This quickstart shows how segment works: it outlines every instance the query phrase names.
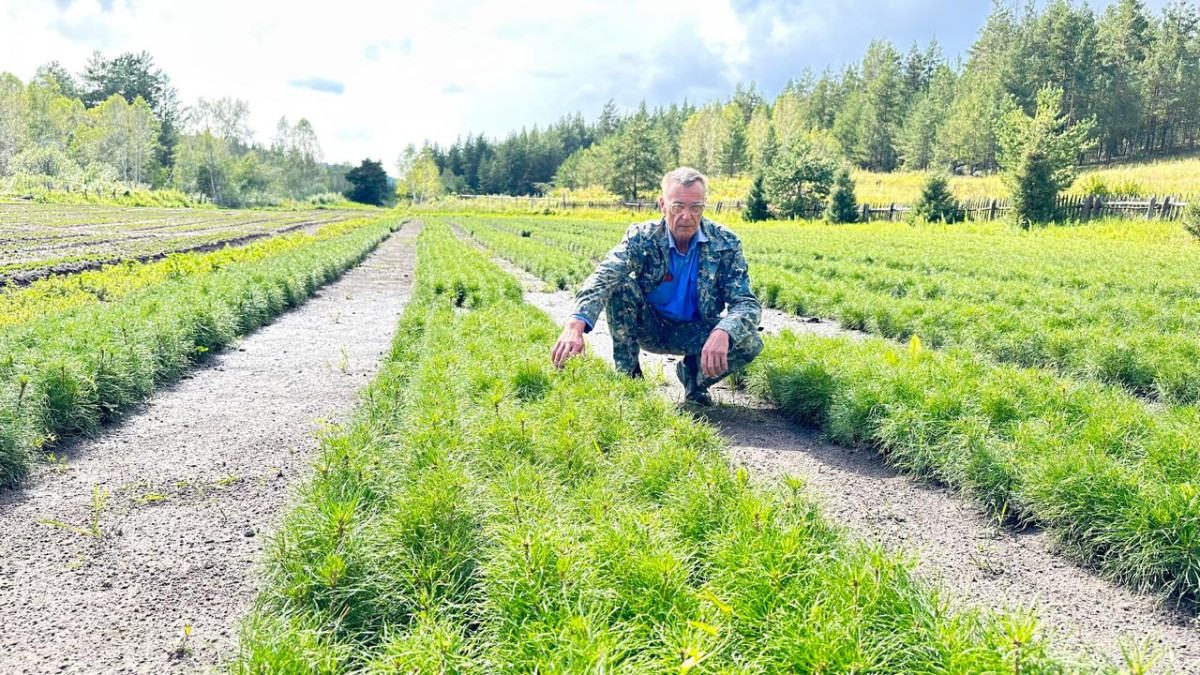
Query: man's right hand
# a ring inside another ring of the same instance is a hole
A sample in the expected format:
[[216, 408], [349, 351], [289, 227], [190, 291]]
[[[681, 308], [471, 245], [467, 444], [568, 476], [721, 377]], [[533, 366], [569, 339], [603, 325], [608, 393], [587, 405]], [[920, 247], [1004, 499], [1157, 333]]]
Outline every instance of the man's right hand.
[[583, 355], [585, 351], [584, 333], [586, 328], [586, 322], [574, 318], [568, 321], [552, 351], [552, 360], [556, 368], [561, 369], [569, 358], [579, 355]]

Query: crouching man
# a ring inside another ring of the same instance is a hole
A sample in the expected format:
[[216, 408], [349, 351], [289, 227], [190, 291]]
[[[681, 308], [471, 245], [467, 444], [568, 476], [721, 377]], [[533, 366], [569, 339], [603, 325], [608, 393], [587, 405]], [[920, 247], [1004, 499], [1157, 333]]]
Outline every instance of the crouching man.
[[708, 389], [731, 371], [752, 361], [761, 351], [764, 343], [756, 330], [761, 317], [761, 305], [751, 290], [748, 269], [737, 235], [703, 216], [707, 189], [705, 177], [693, 168], [681, 167], [664, 175], [659, 203], [663, 218], [634, 224], [587, 279], [576, 296], [573, 312], [552, 351], [553, 362], [560, 369], [570, 357], [585, 353], [584, 334], [592, 329], [602, 308], [606, 309], [616, 369], [632, 377], [641, 377], [639, 350], [684, 356], [675, 369], [689, 401], [704, 405], [712, 404]]

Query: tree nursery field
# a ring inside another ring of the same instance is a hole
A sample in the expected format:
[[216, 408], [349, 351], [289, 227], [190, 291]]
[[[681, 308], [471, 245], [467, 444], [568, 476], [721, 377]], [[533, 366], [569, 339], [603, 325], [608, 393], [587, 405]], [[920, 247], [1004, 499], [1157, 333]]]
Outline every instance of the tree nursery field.
[[[0, 295], [0, 481], [18, 487], [67, 437], [98, 434], [149, 395], [357, 266], [398, 229], [419, 227], [412, 289], [388, 353], [348, 419], [322, 433], [314, 467], [264, 549], [261, 589], [226, 665], [233, 672], [980, 672], [1145, 672], [1169, 650], [1135, 638], [1103, 653], [1068, 650], [1031, 608], [962, 600], [916, 568], [917, 557], [848, 531], [823, 509], [803, 474], [754, 472], [731, 462], [721, 428], [688, 414], [646, 382], [624, 380], [596, 357], [555, 370], [547, 357], [558, 329], [480, 247], [534, 274], [559, 293], [574, 290], [628, 226], [618, 215], [589, 218], [392, 213], [370, 217], [278, 215], [272, 227], [313, 226], [219, 249], [133, 260], [7, 287]], [[737, 381], [744, 392], [838, 445], [875, 450], [891, 469], [945, 487], [1010, 531], [1044, 529], [1058, 556], [1187, 617], [1200, 599], [1200, 513], [1194, 292], [1200, 254], [1172, 222], [1113, 222], [1023, 231], [992, 223], [951, 226], [736, 222], [763, 303], [796, 315], [837, 320], [844, 335], [765, 334], [766, 350]], [[100, 537], [109, 492], [96, 482], [91, 525], [55, 520], [63, 547], [74, 537]], [[116, 210], [30, 209], [32, 223], [118, 223]], [[216, 210], [188, 213], [184, 231], [243, 227]], [[181, 217], [140, 211], [146, 222], [172, 223]]]
[[[802, 423], [819, 426], [835, 442], [875, 446], [894, 466], [960, 489], [1013, 526], [1036, 524], [1053, 532], [1069, 555], [1126, 584], [1193, 602], [1200, 597], [1200, 503], [1195, 488], [1200, 466], [1195, 439], [1200, 437], [1194, 279], [1200, 270], [1200, 252], [1177, 225], [1115, 221], [1106, 227], [1050, 229], [1029, 233], [993, 226], [951, 226], [779, 224], [739, 225], [756, 290], [764, 304], [802, 315], [836, 319], [844, 328], [890, 338], [866, 340], [791, 334], [769, 339], [766, 352], [750, 367], [747, 386]], [[621, 234], [622, 224], [605, 221], [455, 216], [451, 220], [495, 252], [561, 289], [574, 287]]]
[[0, 283], [9, 280], [19, 282], [44, 276], [46, 271], [71, 272], [94, 268], [100, 264], [153, 258], [176, 252], [215, 248], [305, 228], [311, 229], [361, 214], [344, 211], [225, 211], [198, 209], [119, 208], [108, 206], [74, 205], [48, 205], [16, 202], [0, 204]]
[[595, 360], [580, 361], [557, 373], [546, 357], [558, 328], [522, 299], [517, 281], [452, 234], [446, 224], [430, 221], [419, 238], [416, 288], [380, 377], [365, 392], [353, 422], [324, 444], [315, 479], [287, 520], [268, 555], [268, 586], [247, 626], [234, 672], [265, 672], [1069, 672], [1102, 667], [1060, 661], [1037, 634], [1033, 615], [948, 609], [936, 588], [913, 576], [907, 560], [846, 536], [820, 514], [798, 477], [761, 484], [727, 465], [713, 429], [679, 413], [644, 382], [626, 380]]
[[[20, 228], [28, 238], [42, 238], [65, 250], [80, 245], [82, 260], [109, 263], [77, 274], [51, 276], [23, 286], [8, 286], [0, 296], [0, 484], [13, 485], [25, 474], [36, 451], [62, 435], [88, 432], [149, 394], [158, 385], [176, 380], [203, 355], [266, 323], [363, 258], [388, 234], [395, 221], [390, 218], [347, 218], [345, 214], [252, 213], [138, 211], [132, 232], [176, 229], [183, 234], [141, 240], [119, 227], [125, 209], [50, 207], [23, 222], [37, 224]], [[172, 253], [164, 259], [145, 262], [111, 257], [173, 251], [183, 241], [215, 243], [253, 233], [265, 235], [286, 230], [292, 232], [259, 238], [241, 247], [224, 247], [210, 252]], [[86, 248], [63, 233], [77, 229], [94, 231], [112, 229], [96, 237], [113, 243], [105, 248]], [[312, 225], [312, 235], [294, 230]]]

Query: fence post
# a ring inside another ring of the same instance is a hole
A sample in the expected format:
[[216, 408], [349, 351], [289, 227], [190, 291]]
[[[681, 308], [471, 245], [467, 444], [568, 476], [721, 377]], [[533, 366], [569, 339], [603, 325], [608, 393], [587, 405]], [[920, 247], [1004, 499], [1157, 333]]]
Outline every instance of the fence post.
[[996, 218], [997, 212], [997, 204], [996, 199], [992, 198], [990, 201], [988, 213], [988, 220], [993, 222]]
[[870, 218], [870, 205], [867, 203], [863, 203], [861, 210], [861, 222], [869, 222]]
[[895, 210], [895, 202], [889, 204], [888, 215], [888, 221], [891, 222], [894, 220]]
[[1170, 213], [1170, 209], [1172, 205], [1170, 196], [1165, 196], [1160, 209], [1160, 219], [1165, 219], [1169, 218]]
[[1147, 221], [1152, 219], [1154, 215], [1156, 206], [1156, 198], [1152, 195], [1148, 203], [1145, 219], [1146, 217]]

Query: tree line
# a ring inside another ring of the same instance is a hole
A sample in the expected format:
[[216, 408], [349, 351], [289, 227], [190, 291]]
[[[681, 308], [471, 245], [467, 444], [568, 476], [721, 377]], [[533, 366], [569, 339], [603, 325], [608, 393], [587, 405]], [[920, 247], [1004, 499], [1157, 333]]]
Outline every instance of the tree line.
[[350, 166], [326, 166], [318, 137], [310, 121], [279, 119], [273, 138], [266, 144], [257, 143], [249, 126], [250, 109], [247, 102], [226, 97], [213, 100], [201, 99], [188, 108], [180, 105], [175, 87], [147, 52], [123, 54], [109, 59], [96, 51], [77, 77], [56, 61], [41, 66], [27, 84], [11, 73], [0, 73], [0, 191], [24, 193], [45, 189], [116, 191], [134, 187], [169, 188], [200, 195], [222, 206], [243, 206], [269, 204], [347, 189], [345, 175]]
[[1015, 114], [1036, 117], [1043, 92], [1058, 91], [1059, 116], [1066, 125], [1086, 124], [1087, 134], [1069, 155], [1073, 164], [1165, 155], [1195, 148], [1200, 131], [1200, 11], [1188, 0], [1176, 0], [1154, 15], [1141, 0], [1119, 0], [1100, 12], [1073, 0], [1051, 0], [1043, 7], [997, 2], [966, 57], [949, 62], [935, 42], [901, 51], [885, 39], [871, 42], [861, 60], [838, 71], [802, 71], [771, 101], [752, 84], [737, 85], [730, 99], [698, 105], [686, 101], [622, 114], [611, 100], [594, 122], [585, 122], [577, 112], [545, 128], [522, 129], [499, 141], [472, 134], [447, 147], [431, 144], [408, 150], [399, 168], [403, 177], [411, 167], [419, 167], [423, 186], [418, 196], [442, 191], [523, 195], [601, 185], [629, 199], [653, 193], [653, 176], [664, 168], [687, 164], [715, 177], [772, 173], [770, 165], [781, 153], [793, 155], [819, 149], [861, 168], [879, 171], [903, 169], [969, 173], [1002, 169], [1002, 135]]

